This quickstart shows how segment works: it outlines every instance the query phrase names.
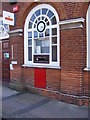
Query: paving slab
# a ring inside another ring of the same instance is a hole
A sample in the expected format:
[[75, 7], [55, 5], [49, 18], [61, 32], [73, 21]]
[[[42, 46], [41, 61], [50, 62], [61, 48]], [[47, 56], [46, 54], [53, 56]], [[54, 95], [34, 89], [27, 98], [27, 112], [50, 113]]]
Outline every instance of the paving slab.
[[74, 105], [65, 103], [55, 100], [51, 100], [49, 103], [42, 106], [32, 111], [31, 112], [31, 113], [35, 113], [36, 116], [36, 114], [40, 115], [41, 114], [43, 118], [87, 118], [88, 116], [88, 108], [84, 106], [80, 106], [82, 107]]
[[6, 97], [13, 95], [15, 95], [19, 93], [18, 91], [14, 90], [11, 89], [5, 86], [3, 86], [2, 89], [2, 96], [3, 98]]
[[[37, 94], [25, 93], [20, 93], [16, 91], [13, 91], [13, 90], [6, 87], [3, 87], [5, 93], [6, 90], [6, 92], [3, 96], [2, 109], [3, 117], [6, 118], [88, 118], [88, 107], [84, 106], [80, 106], [64, 103], [57, 100], [42, 96], [36, 95]], [[9, 95], [6, 95], [7, 94]]]

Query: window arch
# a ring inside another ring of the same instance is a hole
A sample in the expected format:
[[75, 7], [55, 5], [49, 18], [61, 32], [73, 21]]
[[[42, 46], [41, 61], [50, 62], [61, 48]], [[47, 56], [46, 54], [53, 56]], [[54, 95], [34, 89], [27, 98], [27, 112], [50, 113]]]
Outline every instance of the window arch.
[[41, 4], [32, 9], [30, 13], [28, 15], [25, 22], [24, 31], [24, 64], [27, 64], [31, 66], [33, 65], [46, 66], [59, 67], [60, 65], [60, 50], [59, 45], [60, 47], [59, 25], [59, 18], [57, 13], [55, 9], [51, 6], [47, 4]]

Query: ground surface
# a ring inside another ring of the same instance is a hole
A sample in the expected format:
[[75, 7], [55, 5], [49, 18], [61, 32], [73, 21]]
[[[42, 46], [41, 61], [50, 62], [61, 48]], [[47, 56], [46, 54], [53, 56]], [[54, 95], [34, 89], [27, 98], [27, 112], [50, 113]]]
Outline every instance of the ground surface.
[[61, 102], [54, 99], [52, 99], [45, 97], [34, 94], [26, 93], [20, 93], [7, 87], [3, 86], [2, 93], [3, 98], [2, 101], [2, 114], [4, 118], [88, 118], [88, 107], [82, 106], [81, 107], [79, 106], [74, 105]]

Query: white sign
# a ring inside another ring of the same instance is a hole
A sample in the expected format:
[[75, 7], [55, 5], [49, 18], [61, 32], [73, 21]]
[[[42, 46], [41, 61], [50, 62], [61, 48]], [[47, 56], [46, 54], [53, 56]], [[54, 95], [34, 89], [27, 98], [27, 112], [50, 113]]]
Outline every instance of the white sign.
[[17, 63], [17, 61], [12, 61], [11, 63], [16, 65]]
[[3, 24], [6, 24], [14, 26], [15, 24], [15, 18], [14, 13], [9, 12], [5, 11], [3, 11]]
[[13, 66], [14, 65], [10, 64], [10, 70], [13, 70]]

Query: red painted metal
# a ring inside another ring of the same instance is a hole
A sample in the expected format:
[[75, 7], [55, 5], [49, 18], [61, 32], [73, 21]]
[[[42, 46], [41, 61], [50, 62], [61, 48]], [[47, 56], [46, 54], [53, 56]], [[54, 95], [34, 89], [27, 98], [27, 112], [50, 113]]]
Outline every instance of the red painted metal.
[[35, 87], [40, 88], [46, 88], [46, 69], [40, 68], [35, 68], [34, 71], [34, 75]]
[[18, 5], [13, 7], [13, 11], [14, 13], [19, 11], [19, 6]]

